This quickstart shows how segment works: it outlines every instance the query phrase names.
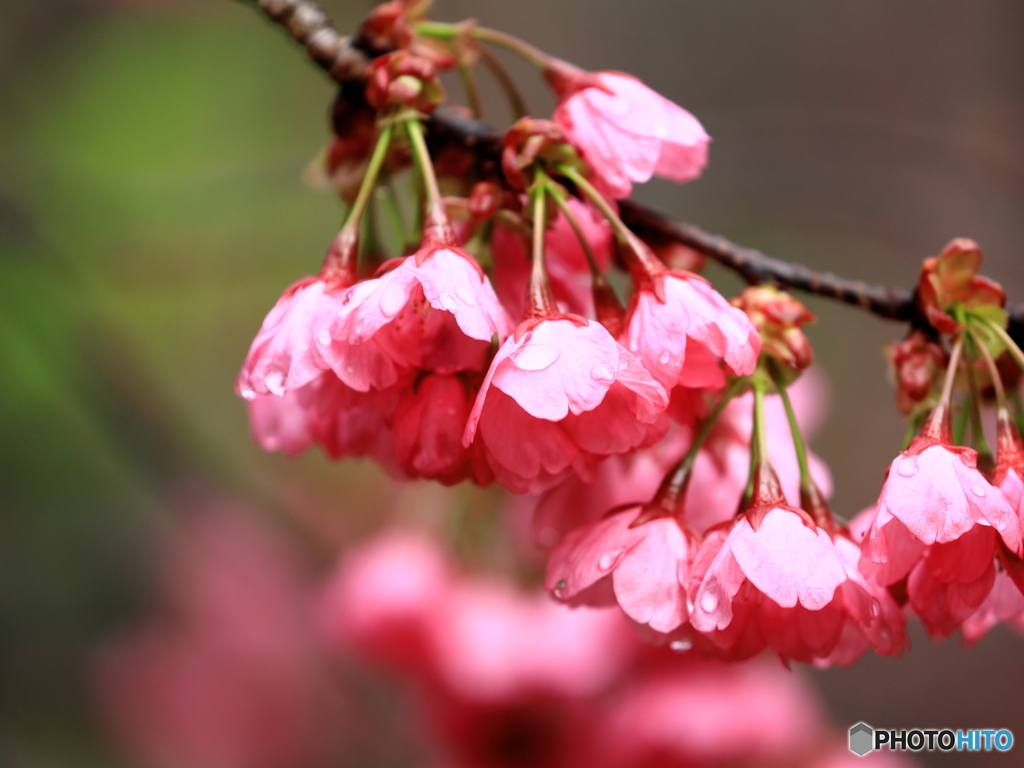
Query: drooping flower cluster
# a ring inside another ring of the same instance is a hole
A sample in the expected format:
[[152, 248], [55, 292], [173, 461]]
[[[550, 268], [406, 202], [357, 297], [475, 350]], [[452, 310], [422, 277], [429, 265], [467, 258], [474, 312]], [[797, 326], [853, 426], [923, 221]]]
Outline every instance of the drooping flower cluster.
[[[385, 49], [371, 62], [363, 95], [345, 90], [335, 112], [347, 117], [329, 154], [329, 171], [345, 160], [364, 171], [348, 215], [317, 276], [304, 278], [284, 292], [257, 335], [235, 386], [248, 403], [254, 434], [264, 448], [295, 454], [318, 442], [330, 456], [370, 456], [395, 475], [454, 483], [468, 478], [483, 486], [496, 480], [512, 492], [541, 492], [574, 477], [591, 477], [602, 460], [658, 443], [673, 418], [690, 421], [704, 394], [723, 389], [728, 375], [749, 375], [756, 362], [761, 341], [743, 312], [729, 305], [701, 276], [662, 265], [652, 250], [621, 223], [610, 200], [655, 173], [681, 181], [696, 177], [705, 163], [707, 137], [694, 117], [631, 78], [613, 73], [589, 75], [547, 56], [537, 61], [560, 101], [553, 121], [524, 117], [504, 135], [499, 169], [474, 168], [457, 149], [429, 152], [420, 118], [445, 99], [436, 72], [465, 60], [466, 30], [421, 22], [422, 7], [392, 2], [372, 13], [361, 35]], [[403, 154], [417, 170], [415, 235], [399, 235], [414, 253], [383, 262], [360, 242], [375, 190], [404, 170]], [[637, 286], [628, 310], [623, 308], [607, 277], [616, 245]], [[373, 115], [377, 125], [368, 132], [365, 116]], [[358, 137], [348, 135], [358, 115]]]
[[[264, 448], [295, 455], [316, 442], [332, 457], [370, 456], [397, 477], [499, 485], [515, 494], [536, 494], [534, 528], [541, 547], [550, 552], [545, 586], [555, 599], [577, 605], [617, 605], [643, 638], [706, 657], [741, 661], [770, 648], [782, 658], [823, 666], [850, 663], [867, 650], [897, 656], [907, 647], [903, 606], [908, 604], [937, 636], [968, 625], [974, 638], [994, 621], [1017, 617], [1014, 590], [1024, 587], [1021, 526], [1024, 454], [1002, 391], [1008, 356], [1024, 359], [1007, 335], [1002, 288], [977, 274], [981, 255], [971, 241], [958, 240], [924, 264], [917, 294], [920, 312], [910, 337], [888, 350], [900, 408], [911, 419], [913, 439], [893, 464], [874, 511], [851, 530], [831, 514], [829, 470], [806, 446], [800, 410], [814, 351], [803, 329], [815, 317], [802, 303], [773, 285], [750, 286], [729, 302], [701, 275], [680, 267], [701, 263], [625, 226], [616, 203], [654, 175], [681, 182], [698, 178], [706, 162], [709, 138], [693, 115], [621, 72], [587, 73], [493, 29], [424, 21], [424, 4], [395, 1], [375, 10], [357, 38], [370, 58], [364, 86], [346, 84], [336, 106], [336, 134], [326, 165], [350, 208], [318, 274], [291, 285], [268, 315], [240, 372], [235, 389], [247, 400], [254, 434]], [[489, 44], [510, 48], [538, 67], [558, 101], [551, 119], [522, 116], [501, 136], [472, 151], [424, 128], [422, 118], [446, 98], [436, 73], [458, 67], [472, 113], [480, 110], [473, 65], [484, 60], [504, 85], [514, 114], [524, 110]], [[999, 455], [987, 451], [979, 411], [994, 396], [999, 414]], [[971, 444], [950, 421], [957, 393], [971, 419]]]
[[[1019, 488], [1024, 461], [1019, 434], [1009, 412], [997, 358], [1007, 352], [1021, 361], [1020, 352], [1005, 333], [1004, 295], [998, 285], [977, 274], [982, 255], [973, 241], [953, 240], [939, 256], [924, 261], [919, 291], [922, 310], [931, 325], [932, 339], [917, 331], [892, 356], [897, 369], [899, 400], [922, 403], [913, 411], [924, 426], [892, 463], [877, 503], [868, 513], [860, 568], [907, 602], [919, 616], [930, 634], [943, 638], [963, 626], [966, 639], [975, 639], [997, 620], [1014, 620], [1024, 579], [1021, 575], [1022, 519]], [[994, 393], [997, 415], [997, 453], [994, 466], [979, 414], [986, 389]], [[968, 387], [961, 404], [971, 421], [971, 441], [965, 444], [965, 429], [953, 431], [952, 419], [956, 378], [962, 373]], [[952, 349], [948, 356], [941, 345], [941, 336], [951, 337]], [[944, 383], [937, 384], [944, 367]]]

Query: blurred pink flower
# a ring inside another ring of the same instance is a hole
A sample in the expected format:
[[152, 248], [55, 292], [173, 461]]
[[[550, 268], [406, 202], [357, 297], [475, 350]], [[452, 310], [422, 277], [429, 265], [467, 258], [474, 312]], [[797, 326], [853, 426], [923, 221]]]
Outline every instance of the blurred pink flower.
[[822, 737], [824, 729], [817, 703], [801, 678], [773, 664], [755, 661], [742, 665], [693, 661], [653, 670], [629, 682], [610, 704], [604, 723], [594, 731], [599, 752], [604, 753], [608, 768], [664, 768], [742, 764], [759, 765], [789, 761], [815, 747]]
[[310, 596], [292, 552], [268, 530], [223, 507], [212, 507], [181, 522], [173, 532], [163, 574], [167, 611], [154, 620], [110, 638], [96, 655], [95, 680], [102, 713], [120, 747], [139, 764], [153, 768], [287, 768], [291, 766], [327, 766], [337, 759], [347, 721], [342, 699], [332, 684], [326, 660], [320, 656], [307, 608]]

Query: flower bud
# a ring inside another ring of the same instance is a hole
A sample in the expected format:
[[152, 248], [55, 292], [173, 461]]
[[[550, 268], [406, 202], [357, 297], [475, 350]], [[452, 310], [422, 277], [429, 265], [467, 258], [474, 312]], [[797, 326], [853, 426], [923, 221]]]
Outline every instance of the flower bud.
[[950, 312], [958, 306], [966, 310], [976, 310], [985, 306], [1001, 309], [1005, 304], [1005, 294], [1000, 284], [977, 274], [982, 258], [980, 250], [974, 241], [962, 237], [951, 241], [938, 257], [932, 257], [924, 260], [918, 289], [919, 303], [930, 323], [941, 333], [953, 333], [958, 327]]
[[509, 185], [517, 191], [525, 191], [532, 181], [532, 174], [528, 171], [535, 162], [544, 162], [550, 164], [560, 163], [579, 168], [584, 165], [575, 150], [568, 142], [562, 129], [552, 121], [527, 117], [519, 120], [506, 132], [502, 139], [502, 168]]
[[807, 307], [790, 295], [771, 286], [751, 286], [730, 302], [746, 313], [762, 339], [762, 354], [768, 354], [787, 367], [804, 371], [813, 361], [813, 351], [809, 341], [802, 331], [803, 325], [816, 319]]
[[434, 63], [402, 49], [376, 58], [369, 66], [366, 93], [366, 98], [370, 105], [379, 111], [391, 106], [407, 107], [422, 112], [430, 112], [445, 99], [445, 91], [437, 77]]
[[948, 355], [940, 344], [920, 330], [914, 330], [901, 342], [890, 344], [884, 350], [896, 388], [898, 406], [904, 415], [909, 415], [923, 404], [935, 401], [940, 391], [945, 370], [948, 364]]

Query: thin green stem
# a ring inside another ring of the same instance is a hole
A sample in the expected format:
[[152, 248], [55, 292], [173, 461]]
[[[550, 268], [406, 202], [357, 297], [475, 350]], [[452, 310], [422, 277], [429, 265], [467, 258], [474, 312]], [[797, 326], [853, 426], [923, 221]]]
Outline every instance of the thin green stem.
[[700, 449], [706, 441], [719, 417], [731, 400], [741, 392], [743, 388], [749, 381], [749, 377], [739, 377], [726, 389], [723, 395], [712, 411], [702, 423], [701, 428], [694, 440], [693, 444], [678, 466], [692, 469]]
[[410, 146], [416, 167], [421, 177], [426, 197], [426, 207], [428, 211], [437, 207], [443, 207], [442, 197], [436, 175], [426, 143], [423, 128], [418, 118], [411, 117], [404, 120], [410, 142]]
[[537, 169], [534, 186], [530, 190], [533, 210], [532, 255], [531, 273], [528, 290], [526, 314], [527, 318], [550, 317], [558, 315], [558, 308], [552, 294], [545, 266], [545, 253], [546, 201], [547, 195], [546, 186], [547, 178], [542, 170]]
[[[721, 398], [712, 411], [704, 420], [688, 451], [665, 478], [652, 499], [651, 506], [662, 509], [674, 514], [681, 513], [686, 488], [698, 455], [717, 421], [728, 404], [749, 382], [749, 377], [739, 377], [733, 381], [723, 393]], [[647, 519], [646, 514], [637, 519], [640, 523]]]
[[531, 277], [531, 282], [535, 284], [547, 284], [548, 280], [545, 265], [546, 196], [547, 197], [545, 185], [539, 184], [533, 192], [533, 221], [532, 244]]
[[422, 125], [417, 116], [404, 119], [410, 141], [410, 145], [416, 166], [420, 172], [426, 197], [423, 212], [424, 216], [421, 237], [421, 246], [454, 246], [456, 241], [440, 190], [436, 175], [427, 146]]
[[987, 457], [991, 460], [992, 453], [984, 434], [980, 410], [981, 394], [978, 387], [974, 367], [975, 358], [973, 337], [969, 333], [965, 333], [965, 363], [969, 388], [969, 411], [972, 439], [972, 445], [981, 457]]
[[756, 446], [757, 458], [757, 466], [763, 467], [770, 464], [768, 442], [768, 434], [765, 421], [765, 409], [764, 405], [765, 391], [765, 386], [763, 382], [755, 379], [754, 384], [754, 421], [753, 426], [754, 434], [752, 440], [752, 448]]
[[[500, 31], [483, 27], [474, 27], [468, 30], [468, 34], [475, 39], [487, 42], [509, 50], [525, 59], [539, 68], [544, 69], [551, 57], [533, 46], [518, 38]], [[440, 22], [418, 22], [415, 28], [418, 33], [427, 36], [450, 40], [467, 32], [465, 23], [455, 24]]]
[[802, 489], [809, 489], [813, 484], [807, 456], [807, 449], [787, 389], [782, 380], [781, 372], [774, 360], [769, 359], [768, 367], [774, 381], [785, 410], [795, 449], [800, 473], [800, 484]]
[[568, 203], [557, 192], [549, 182], [546, 186], [548, 192], [568, 221], [576, 236], [586, 257], [592, 275], [597, 276], [602, 274], [590, 244], [584, 233], [578, 220]]
[[971, 336], [973, 345], [980, 351], [988, 369], [991, 377], [996, 397], [997, 407], [1005, 409], [1007, 405], [1006, 393], [997, 365], [991, 354], [982, 340], [976, 338], [972, 332]]
[[633, 277], [634, 283], [639, 287], [647, 285], [650, 280], [665, 271], [665, 267], [642, 240], [628, 228], [608, 202], [578, 170], [564, 164], [556, 164], [556, 170], [568, 178], [595, 204], [612, 226], [617, 240], [622, 248], [622, 253]]
[[607, 201], [579, 171], [569, 166], [562, 164], [557, 164], [556, 170], [571, 180], [591, 201], [601, 212], [612, 226], [618, 240], [624, 245], [629, 245], [632, 233]]
[[390, 144], [393, 133], [393, 124], [385, 123], [382, 127], [355, 200], [346, 218], [344, 227], [351, 228], [356, 228], [363, 217]]
[[999, 324], [993, 321], [989, 320], [988, 325], [997, 335], [1003, 341], [1011, 355], [1019, 367], [1024, 371], [1024, 353], [1014, 341], [1007, 331]]
[[959, 363], [964, 341], [964, 335], [961, 333], [954, 344], [951, 354], [947, 370], [939, 403], [939, 408], [944, 404], [948, 405], [951, 401], [952, 391]]

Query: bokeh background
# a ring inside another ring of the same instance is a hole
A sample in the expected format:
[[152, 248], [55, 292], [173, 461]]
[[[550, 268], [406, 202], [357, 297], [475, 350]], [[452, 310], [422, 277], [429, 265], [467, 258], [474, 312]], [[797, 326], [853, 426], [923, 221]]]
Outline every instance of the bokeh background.
[[[332, 86], [280, 32], [243, 4], [225, 1], [0, 0], [0, 766], [125, 766], [98, 727], [90, 685], [91, 660], [98, 640], [147, 605], [162, 525], [196, 498], [225, 497], [253, 507], [297, 539], [312, 573], [328, 564], [335, 549], [375, 528], [394, 502], [395, 487], [369, 462], [329, 463], [317, 452], [292, 460], [262, 453], [250, 440], [243, 406], [230, 387], [252, 336], [283, 286], [315, 269], [340, 219], [337, 201], [303, 183], [302, 170], [326, 141]], [[910, 286], [920, 262], [955, 236], [972, 236], [984, 248], [986, 274], [1002, 282], [1012, 299], [1024, 299], [1024, 4], [1010, 0], [861, 0], [748, 2], [744, 0], [519, 0], [512, 2], [438, 0], [436, 18], [477, 17], [588, 68], [627, 70], [698, 115], [714, 139], [709, 169], [699, 182], [682, 187], [652, 182], [637, 196], [765, 252], [868, 281]], [[915, 626], [912, 654], [900, 660], [866, 658], [849, 670], [797, 671], [813, 679], [840, 727], [862, 720], [883, 727], [1008, 727], [1024, 740], [1024, 641], [1000, 626], [973, 648], [929, 641]], [[887, 381], [881, 347], [902, 329], [853, 309], [809, 298], [820, 322], [809, 331], [832, 392], [832, 416], [814, 444], [836, 475], [835, 509], [849, 516], [872, 502], [904, 432]], [[1018, 765], [1023, 744], [1007, 755], [923, 756], [927, 765]], [[333, 0], [325, 4], [340, 29], [353, 29], [370, 4]], [[357, 765], [404, 765], [412, 753], [392, 744], [376, 753], [368, 745]], [[525, 69], [519, 69], [537, 115], [552, 101]], [[726, 293], [739, 287], [735, 279], [712, 265], [707, 274]]]

